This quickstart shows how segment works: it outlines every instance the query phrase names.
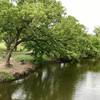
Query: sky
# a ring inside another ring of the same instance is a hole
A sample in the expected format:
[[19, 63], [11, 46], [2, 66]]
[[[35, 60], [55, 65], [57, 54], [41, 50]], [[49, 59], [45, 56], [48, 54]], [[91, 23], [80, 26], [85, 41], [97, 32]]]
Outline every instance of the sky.
[[73, 16], [77, 19], [78, 19], [80, 23], [85, 25], [88, 32], [93, 33], [94, 27], [100, 26], [100, 0], [60, 0], [65, 7], [66, 7], [68, 15], [72, 15]]

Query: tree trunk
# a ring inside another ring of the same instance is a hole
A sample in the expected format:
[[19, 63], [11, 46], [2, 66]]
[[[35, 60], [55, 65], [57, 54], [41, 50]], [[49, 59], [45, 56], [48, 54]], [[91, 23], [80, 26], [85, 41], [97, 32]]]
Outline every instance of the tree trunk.
[[14, 50], [15, 51], [17, 51], [17, 45]]
[[6, 62], [5, 62], [7, 67], [10, 67], [11, 66], [10, 61], [11, 56], [13, 51], [13, 49], [12, 49], [8, 51], [6, 57]]
[[11, 46], [10, 44], [5, 46], [7, 47], [7, 51], [9, 51]]

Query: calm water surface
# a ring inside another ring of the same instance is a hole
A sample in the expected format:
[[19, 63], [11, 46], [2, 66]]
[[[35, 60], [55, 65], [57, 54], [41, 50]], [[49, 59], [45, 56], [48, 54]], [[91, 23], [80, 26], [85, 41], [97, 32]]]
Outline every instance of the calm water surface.
[[36, 70], [35, 73], [31, 74], [30, 76], [23, 80], [19, 80], [14, 82], [8, 83], [0, 84], [0, 100], [100, 100], [100, 60], [94, 61], [95, 60], [89, 61], [89, 60], [87, 61], [82, 61], [81, 64], [45, 64], [40, 66], [40, 69]]

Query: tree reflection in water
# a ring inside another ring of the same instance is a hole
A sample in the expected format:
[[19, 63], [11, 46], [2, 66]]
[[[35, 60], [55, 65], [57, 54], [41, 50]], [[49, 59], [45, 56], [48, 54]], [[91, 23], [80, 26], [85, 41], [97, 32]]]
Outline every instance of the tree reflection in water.
[[21, 87], [17, 87], [19, 88], [15, 90], [11, 97], [12, 99], [13, 100], [26, 100], [27, 94], [26, 94], [24, 89], [21, 85]]
[[[91, 82], [96, 84], [96, 87], [100, 86], [100, 85], [97, 84], [100, 84], [99, 78], [97, 76], [99, 75], [95, 74], [100, 72], [100, 62], [96, 61], [97, 62], [89, 62], [83, 61], [80, 65], [80, 67], [77, 67], [77, 64], [48, 64], [40, 65], [42, 66], [38, 69], [32, 74], [24, 80], [14, 81], [16, 82], [0, 84], [0, 100], [80, 100], [79, 97], [84, 97], [84, 94], [81, 93], [83, 93], [85, 88], [83, 88], [85, 84], [88, 87], [87, 83], [90, 84], [91, 87], [90, 80], [96, 80], [96, 82]], [[97, 87], [95, 90], [96, 91], [98, 91]], [[94, 87], [90, 88], [93, 89]], [[91, 74], [88, 73], [90, 72]], [[78, 95], [81, 94], [80, 96]], [[90, 100], [89, 98], [88, 100]], [[83, 84], [84, 82], [84, 85]]]

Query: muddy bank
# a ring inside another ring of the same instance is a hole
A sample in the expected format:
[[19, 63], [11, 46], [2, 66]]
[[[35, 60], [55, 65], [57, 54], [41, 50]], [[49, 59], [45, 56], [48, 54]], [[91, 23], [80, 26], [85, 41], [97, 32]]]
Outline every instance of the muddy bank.
[[32, 72], [34, 71], [36, 67], [34, 67], [36, 66], [31, 63], [26, 63], [22, 64], [21, 62], [12, 61], [11, 64], [12, 62], [12, 66], [10, 67], [6, 67], [4, 63], [0, 63], [0, 82], [6, 82], [15, 80], [23, 78], [27, 76]]

